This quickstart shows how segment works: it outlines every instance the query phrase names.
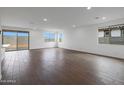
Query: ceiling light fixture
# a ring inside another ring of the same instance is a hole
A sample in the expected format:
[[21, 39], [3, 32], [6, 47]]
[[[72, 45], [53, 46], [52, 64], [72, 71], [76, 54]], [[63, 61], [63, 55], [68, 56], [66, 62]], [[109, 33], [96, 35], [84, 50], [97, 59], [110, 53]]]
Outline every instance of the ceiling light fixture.
[[44, 18], [43, 21], [46, 22], [47, 20], [47, 18]]
[[77, 27], [75, 26], [77, 25], [72, 25], [73, 28]]
[[87, 10], [90, 10], [91, 8], [92, 7], [87, 7]]
[[102, 17], [103, 20], [107, 19], [105, 18], [107, 17]]

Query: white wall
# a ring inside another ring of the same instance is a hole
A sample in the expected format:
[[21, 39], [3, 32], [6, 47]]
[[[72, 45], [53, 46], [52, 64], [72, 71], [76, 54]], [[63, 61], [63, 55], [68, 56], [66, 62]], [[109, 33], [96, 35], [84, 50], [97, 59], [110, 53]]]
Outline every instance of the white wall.
[[80, 27], [76, 28], [74, 28], [70, 30], [67, 32], [65, 32], [65, 37], [64, 37], [65, 39], [63, 43], [58, 45], [61, 46], [59, 47], [70, 49], [82, 51], [92, 53], [104, 55], [115, 57], [122, 58], [124, 58], [124, 45], [119, 45], [103, 44], [98, 44], [98, 40], [97, 39], [98, 35], [97, 30], [98, 32], [98, 27], [106, 26], [111, 25], [124, 23], [124, 19], [122, 19], [124, 18], [120, 19], [104, 23], [100, 24], [85, 26]]
[[[102, 44], [98, 44], [98, 39], [97, 41], [98, 32], [97, 34], [98, 28], [99, 27], [111, 25], [124, 23], [124, 18], [123, 18], [121, 19], [120, 19], [104, 23], [100, 24], [91, 25], [87, 26], [83, 26], [76, 28], [69, 29], [66, 31], [62, 30], [59, 31], [65, 33], [64, 34], [64, 39], [62, 43], [59, 43], [59, 47], [70, 49], [82, 51], [92, 53], [104, 55], [115, 57], [122, 58], [124, 58], [124, 45], [118, 45]], [[57, 44], [53, 42], [49, 43], [44, 42], [44, 39], [42, 33], [45, 31], [51, 31], [56, 32], [60, 30], [55, 29], [55, 30], [50, 29], [46, 30], [41, 29], [39, 30], [34, 30], [25, 28], [11, 27], [1, 27], [4, 28], [13, 29], [17, 30], [30, 31], [30, 49], [44, 48], [49, 47], [55, 47], [56, 45]]]

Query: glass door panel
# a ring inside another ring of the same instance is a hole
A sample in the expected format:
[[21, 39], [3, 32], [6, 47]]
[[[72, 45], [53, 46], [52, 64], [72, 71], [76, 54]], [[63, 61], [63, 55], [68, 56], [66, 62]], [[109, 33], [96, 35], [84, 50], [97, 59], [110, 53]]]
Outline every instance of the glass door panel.
[[17, 34], [18, 40], [17, 42], [18, 50], [24, 50], [29, 49], [29, 33], [27, 32], [18, 32], [18, 36]]
[[3, 34], [3, 42], [4, 46], [5, 44], [10, 45], [6, 48], [6, 52], [7, 51], [17, 50], [17, 32], [12, 32], [6, 31], [8, 32], [4, 31]]

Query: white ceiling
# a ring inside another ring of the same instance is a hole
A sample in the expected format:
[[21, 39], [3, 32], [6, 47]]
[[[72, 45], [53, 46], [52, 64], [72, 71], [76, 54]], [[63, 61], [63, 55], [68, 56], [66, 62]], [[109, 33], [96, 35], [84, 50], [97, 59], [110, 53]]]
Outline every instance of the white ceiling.
[[[40, 7], [34, 8], [36, 7], [30, 8], [32, 7], [24, 8], [16, 8], [16, 7], [11, 8], [7, 7], [9, 8], [0, 8], [0, 12], [1, 20], [2, 25], [9, 26], [23, 27], [34, 28], [55, 28], [60, 29], [71, 28], [73, 24], [74, 25], [78, 26], [85, 25], [100, 23], [104, 23], [103, 22], [117, 19], [122, 18], [124, 17], [124, 7], [122, 8], [116, 8], [112, 7], [110, 8], [94, 7], [89, 10], [83, 7], [68, 7], [70, 8], [64, 7], [66, 8], [59, 7], [53, 8], [49, 7]], [[43, 22], [43, 18], [47, 18], [48, 20], [47, 22]], [[105, 21], [104, 19], [103, 21], [101, 17], [106, 17]], [[100, 19], [95, 19], [95, 17], [100, 17]]]

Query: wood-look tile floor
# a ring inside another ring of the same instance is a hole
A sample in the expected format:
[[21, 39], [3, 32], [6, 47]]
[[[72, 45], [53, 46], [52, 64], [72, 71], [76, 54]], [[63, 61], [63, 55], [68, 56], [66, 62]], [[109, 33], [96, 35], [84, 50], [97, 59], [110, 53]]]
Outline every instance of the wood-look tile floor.
[[11, 84], [15, 85], [19, 84], [24, 85], [33, 85], [31, 84], [40, 85], [38, 84], [45, 85], [43, 84], [51, 85], [56, 84], [61, 85], [65, 84], [69, 85], [72, 84], [76, 85], [79, 84], [86, 85], [113, 84], [124, 84], [124, 60], [122, 60], [106, 57], [98, 56], [85, 53], [58, 48], [50, 48], [48, 49], [43, 49], [29, 50], [20, 51], [6, 52], [4, 61], [2, 63], [2, 74], [3, 76], [1, 82], [0, 80], [0, 84]]

